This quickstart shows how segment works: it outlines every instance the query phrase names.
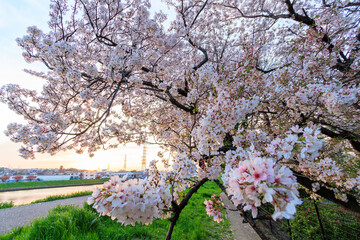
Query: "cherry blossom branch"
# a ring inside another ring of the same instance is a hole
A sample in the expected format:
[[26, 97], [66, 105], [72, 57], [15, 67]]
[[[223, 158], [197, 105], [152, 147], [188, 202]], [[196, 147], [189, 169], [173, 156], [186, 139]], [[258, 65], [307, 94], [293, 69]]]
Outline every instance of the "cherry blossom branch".
[[[251, 217], [249, 217], [242, 207], [240, 205], [236, 205], [238, 206], [235, 206], [237, 211], [240, 211], [241, 216], [243, 217], [244, 221], [245, 222], [249, 223], [253, 229], [257, 232], [262, 239], [267, 239], [267, 238], [262, 231], [260, 231]], [[229, 196], [227, 191], [224, 185], [217, 179], [213, 180], [218, 186], [222, 191], [228, 198], [230, 200], [232, 199], [232, 195]], [[236, 210], [228, 209], [234, 211]]]
[[[35, 27], [29, 27], [27, 35], [17, 41], [22, 48], [25, 60], [29, 62], [42, 61], [49, 70], [45, 73], [27, 71], [33, 75], [45, 79], [46, 83], [40, 95], [12, 85], [0, 91], [2, 101], [8, 104], [11, 109], [25, 116], [27, 124], [11, 124], [6, 134], [15, 142], [21, 142], [26, 146], [21, 151], [22, 157], [31, 158], [36, 151], [54, 154], [59, 150], [74, 148], [81, 154], [86, 148], [91, 154], [101, 147], [115, 147], [119, 144], [133, 141], [143, 143], [145, 134], [172, 150], [174, 177], [173, 192], [181, 192], [190, 179], [218, 179], [221, 174], [233, 201], [257, 215], [257, 208], [266, 202], [273, 203], [275, 210], [273, 218], [293, 216], [299, 203], [296, 179], [288, 167], [293, 167], [307, 181], [319, 180], [332, 194], [337, 193], [335, 198], [350, 195], [357, 199], [360, 178], [353, 163], [360, 159], [347, 144], [348, 139], [355, 150], [359, 149], [359, 65], [360, 35], [357, 31], [358, 17], [357, 0], [350, 7], [342, 8], [350, 1], [341, 1], [336, 5], [329, 1], [324, 1], [330, 8], [314, 2], [284, 1], [248, 1], [226, 2], [227, 6], [206, 0], [182, 1], [168, 0], [178, 13], [168, 32], [164, 30], [165, 14], [151, 14], [148, 0], [129, 1], [122, 5], [98, 0], [75, 0], [77, 6], [64, 0], [55, 0], [51, 7], [50, 32], [46, 33]], [[163, 209], [170, 210], [170, 204], [177, 196], [171, 198], [166, 175], [162, 176], [164, 205], [152, 196], [159, 205], [147, 218], [170, 217], [169, 211], [163, 216]], [[132, 214], [133, 209], [128, 206], [127, 215], [108, 211], [120, 221], [130, 224], [135, 223], [137, 214]], [[119, 200], [115, 193], [113, 201], [99, 198], [99, 211], [114, 209]], [[142, 181], [151, 191], [134, 182], [132, 186], [140, 191], [136, 201], [142, 201], [143, 191], [151, 194], [157, 189]], [[173, 202], [174, 211], [183, 205]], [[174, 214], [173, 228], [180, 213]], [[166, 158], [160, 152], [159, 157], [167, 164]]]
[[166, 90], [165, 92], [168, 97], [169, 97], [169, 101], [174, 105], [183, 110], [186, 112], [193, 114], [193, 107], [189, 108], [185, 106], [176, 100], [169, 91], [170, 90]]
[[[330, 190], [329, 187], [320, 186], [319, 190], [316, 191], [316, 194], [320, 195], [322, 197], [342, 206], [346, 209], [346, 211], [360, 219], [360, 206], [356, 198], [351, 195], [347, 194], [347, 201], [343, 201], [336, 198], [335, 195], [334, 191]], [[309, 190], [312, 191], [313, 187], [313, 184], [318, 182], [312, 180], [300, 173], [294, 170], [292, 170], [297, 178], [298, 183], [305, 187]]]
[[[317, 191], [316, 194], [340, 205], [347, 209], [348, 212], [359, 218], [360, 214], [360, 206], [357, 200], [353, 195], [347, 194], [347, 198], [348, 200], [347, 202], [340, 200], [335, 197], [335, 191], [328, 189], [332, 187], [329, 186], [325, 187], [321, 187], [321, 191]], [[290, 169], [295, 175], [297, 178], [298, 183], [312, 191], [313, 187], [312, 186], [313, 183], [317, 182], [310, 179], [310, 178], [292, 169]], [[234, 150], [237, 148], [230, 146], [228, 147], [222, 147], [218, 150], [220, 151], [221, 149], [221, 152], [226, 152], [230, 150]], [[323, 184], [326, 185], [326, 183]]]
[[174, 201], [172, 201], [172, 205], [174, 210], [174, 215], [169, 219], [171, 222], [167, 235], [165, 239], [168, 240], [172, 239], [171, 238], [172, 233], [178, 219], [182, 210], [185, 208], [188, 202], [194, 193], [196, 193], [199, 188], [206, 182], [209, 180], [206, 178], [205, 178], [201, 180], [190, 189], [186, 195], [182, 200], [179, 205]]
[[[343, 6], [340, 6], [340, 8], [343, 8], [356, 6], [360, 6], [360, 2], [350, 2], [345, 5]], [[326, 7], [331, 7], [332, 5], [327, 3], [327, 2], [326, 0], [322, 0], [323, 5]]]
[[360, 152], [360, 136], [357, 135], [348, 131], [341, 129], [338, 130], [341, 132], [337, 133], [335, 132], [328, 129], [329, 128], [321, 127], [321, 132], [329, 137], [334, 138], [343, 138], [349, 140], [352, 146], [356, 151]]
[[[247, 15], [242, 12], [238, 7], [224, 4], [223, 6], [237, 10], [243, 18], [268, 18], [275, 19], [288, 18], [292, 18], [296, 21], [305, 24], [310, 27], [317, 31], [316, 23], [314, 19], [308, 16], [308, 15], [304, 9], [303, 10], [304, 15], [299, 14], [294, 10], [293, 4], [290, 0], [286, 0], [285, 3], [287, 7], [289, 14], [283, 14], [275, 15], [268, 11], [264, 10], [267, 14]], [[343, 52], [339, 49], [339, 54], [343, 60], [339, 58], [337, 63], [332, 67], [344, 73], [351, 71], [351, 66], [354, 60], [354, 59], [350, 58], [346, 58]], [[328, 49], [331, 53], [334, 47], [329, 36], [326, 32], [321, 39], [324, 43], [328, 44]], [[348, 3], [345, 7], [358, 6], [359, 3]], [[322, 2], [325, 4], [325, 1]]]
[[185, 28], [187, 29], [186, 35], [191, 46], [195, 47], [196, 48], [201, 51], [204, 55], [204, 58], [200, 63], [193, 67], [194, 72], [195, 71], [203, 66], [209, 60], [208, 57], [207, 51], [202, 47], [195, 44], [190, 37], [190, 35], [189, 33], [191, 28], [195, 22], [197, 18], [203, 10], [205, 7], [208, 1], [205, 1], [205, 2], [193, 20], [193, 21], [190, 27], [188, 27], [185, 14], [183, 7], [182, 8], [180, 12], [180, 13], [182, 16], [183, 23]]

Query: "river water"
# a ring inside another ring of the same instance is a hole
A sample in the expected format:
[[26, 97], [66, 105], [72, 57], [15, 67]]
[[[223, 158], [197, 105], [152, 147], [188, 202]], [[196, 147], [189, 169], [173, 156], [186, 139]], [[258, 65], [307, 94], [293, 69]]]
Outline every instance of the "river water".
[[27, 190], [7, 192], [0, 192], [0, 202], [8, 202], [12, 201], [14, 205], [27, 204], [32, 202], [36, 200], [42, 199], [52, 195], [70, 194], [71, 193], [83, 191], [91, 191], [97, 186], [99, 187], [103, 185], [92, 185], [90, 186], [77, 186], [71, 187], [51, 188], [37, 189], [31, 190]]

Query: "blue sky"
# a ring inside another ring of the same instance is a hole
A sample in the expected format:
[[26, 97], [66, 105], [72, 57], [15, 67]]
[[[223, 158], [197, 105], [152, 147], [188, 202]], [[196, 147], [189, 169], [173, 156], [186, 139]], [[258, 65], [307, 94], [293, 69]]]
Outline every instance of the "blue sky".
[[[39, 63], [27, 64], [22, 57], [22, 50], [16, 44], [15, 39], [24, 35], [28, 26], [37, 26], [45, 32], [48, 28], [47, 25], [50, 0], [0, 0], [0, 86], [11, 83], [18, 84], [25, 88], [39, 90], [42, 88], [42, 80], [36, 78], [23, 72], [23, 69], [29, 69], [40, 70], [45, 68]], [[111, 168], [115, 170], [122, 168], [123, 164], [124, 155], [127, 154], [127, 162], [128, 170], [141, 168], [141, 160], [142, 148], [134, 144], [115, 150], [100, 152], [90, 159], [86, 155], [80, 155], [69, 152], [57, 154], [56, 156], [44, 155], [37, 155], [36, 160], [25, 160], [18, 156], [18, 149], [20, 145], [11, 142], [3, 133], [7, 125], [11, 122], [19, 122], [23, 121], [21, 117], [9, 110], [6, 105], [0, 103], [0, 110], [1, 114], [0, 121], [0, 167], [23, 168], [58, 168], [61, 164], [65, 167], [91, 168], [93, 169], [102, 168], [106, 168], [109, 162]], [[157, 149], [153, 147], [149, 146], [148, 153], [148, 162], [156, 156]], [[161, 9], [165, 11], [167, 7], [154, 0], [153, 9]]]

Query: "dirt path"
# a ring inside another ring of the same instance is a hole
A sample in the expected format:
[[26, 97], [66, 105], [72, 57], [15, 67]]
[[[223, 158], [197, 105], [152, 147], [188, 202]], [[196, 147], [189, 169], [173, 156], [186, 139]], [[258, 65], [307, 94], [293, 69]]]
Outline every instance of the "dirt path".
[[28, 224], [34, 219], [46, 216], [50, 210], [54, 208], [59, 205], [72, 205], [82, 206], [89, 196], [84, 196], [80, 197], [58, 200], [28, 205], [4, 209], [0, 209], [0, 235], [11, 231], [11, 229], [20, 226]]

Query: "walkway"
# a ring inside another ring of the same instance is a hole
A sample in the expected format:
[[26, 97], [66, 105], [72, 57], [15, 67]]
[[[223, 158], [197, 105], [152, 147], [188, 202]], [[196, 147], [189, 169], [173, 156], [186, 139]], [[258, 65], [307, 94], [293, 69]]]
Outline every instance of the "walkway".
[[54, 208], [59, 205], [69, 205], [74, 204], [72, 205], [82, 206], [89, 196], [84, 196], [80, 197], [58, 200], [28, 205], [4, 209], [0, 209], [0, 235], [9, 232], [13, 228], [20, 226], [25, 225], [31, 222], [35, 218], [45, 217], [48, 213], [48, 211]]
[[[251, 227], [249, 223], [243, 223], [243, 219], [241, 216], [239, 211], [235, 211], [227, 210], [228, 220], [229, 218], [230, 223], [230, 227], [233, 233], [234, 239], [237, 240], [261, 240], [261, 239], [254, 229]], [[221, 197], [227, 209], [230, 209], [235, 210], [236, 208], [233, 204], [227, 197], [224, 193], [221, 193]]]

